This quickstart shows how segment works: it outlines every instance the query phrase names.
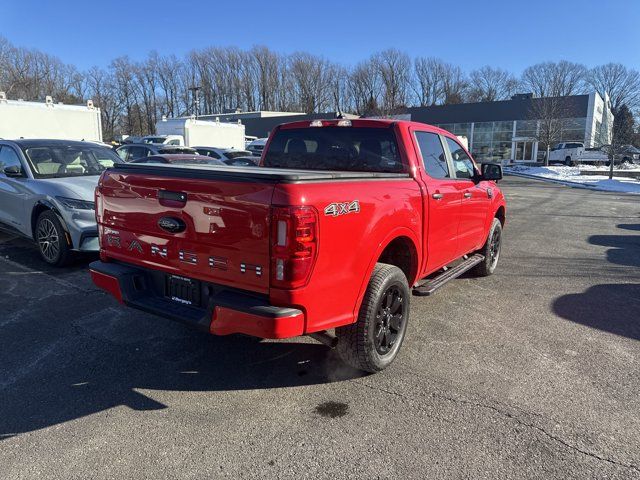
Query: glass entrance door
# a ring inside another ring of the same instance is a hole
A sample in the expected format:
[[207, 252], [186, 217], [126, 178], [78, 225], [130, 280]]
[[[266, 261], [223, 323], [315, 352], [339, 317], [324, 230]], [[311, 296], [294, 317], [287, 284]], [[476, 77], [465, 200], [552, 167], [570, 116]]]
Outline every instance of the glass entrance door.
[[529, 162], [533, 161], [534, 149], [534, 142], [530, 140], [514, 140], [513, 144], [513, 149], [514, 161], [525, 162], [525, 161]]

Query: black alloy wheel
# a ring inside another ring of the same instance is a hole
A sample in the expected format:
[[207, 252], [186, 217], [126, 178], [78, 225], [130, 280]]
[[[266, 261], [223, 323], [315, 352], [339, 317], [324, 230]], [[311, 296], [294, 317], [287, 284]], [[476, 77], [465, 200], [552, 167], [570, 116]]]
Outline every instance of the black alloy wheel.
[[495, 269], [499, 258], [501, 246], [501, 229], [494, 229], [491, 236], [489, 247], [489, 260], [491, 268]]
[[404, 315], [404, 300], [403, 295], [398, 286], [392, 285], [383, 294], [378, 307], [376, 315], [376, 322], [374, 334], [374, 345], [377, 352], [381, 355], [386, 355], [393, 347], [397, 340], [399, 334], [402, 330]]

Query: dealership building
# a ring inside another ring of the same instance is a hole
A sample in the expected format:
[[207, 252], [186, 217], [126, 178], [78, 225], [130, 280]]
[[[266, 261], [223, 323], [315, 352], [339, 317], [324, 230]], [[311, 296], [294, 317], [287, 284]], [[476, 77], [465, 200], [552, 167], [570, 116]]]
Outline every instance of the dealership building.
[[530, 94], [514, 95], [511, 100], [409, 108], [405, 117], [420, 122], [436, 125], [457, 135], [466, 137], [469, 148], [476, 160], [480, 162], [527, 162], [541, 160], [544, 152], [538, 150], [542, 123], [552, 110], [560, 120], [561, 136], [557, 141], [583, 141], [586, 147], [594, 147], [610, 143], [613, 124], [613, 117], [608, 99], [602, 99], [598, 93], [560, 97], [552, 100], [556, 106], [551, 110], [542, 102], [551, 102], [547, 98], [535, 98]]

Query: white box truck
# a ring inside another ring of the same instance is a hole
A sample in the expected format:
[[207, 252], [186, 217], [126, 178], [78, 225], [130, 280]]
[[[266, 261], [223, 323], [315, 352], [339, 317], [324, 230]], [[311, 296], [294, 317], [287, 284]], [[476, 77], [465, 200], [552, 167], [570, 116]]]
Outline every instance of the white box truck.
[[156, 124], [156, 133], [158, 136], [171, 135], [178, 135], [184, 137], [184, 145], [191, 147], [196, 147], [201, 146], [205, 147], [230, 148], [244, 150], [245, 146], [245, 126], [237, 123], [227, 123], [216, 121], [209, 121], [197, 120], [194, 118], [180, 118], [168, 119], [164, 118]]
[[19, 100], [8, 100], [4, 92], [0, 92], [0, 138], [7, 139], [57, 139], [102, 142], [102, 134], [100, 109], [93, 106], [93, 102], [89, 100], [86, 105], [67, 105], [54, 103], [51, 97], [47, 96], [44, 103]]

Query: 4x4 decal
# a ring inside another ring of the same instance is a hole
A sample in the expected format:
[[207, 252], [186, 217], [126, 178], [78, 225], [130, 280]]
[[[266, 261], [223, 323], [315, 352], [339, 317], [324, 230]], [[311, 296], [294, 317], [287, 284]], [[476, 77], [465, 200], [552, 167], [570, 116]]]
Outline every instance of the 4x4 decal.
[[360, 209], [359, 200], [355, 200], [350, 202], [340, 202], [332, 203], [326, 206], [324, 210], [324, 214], [328, 216], [337, 216], [352, 213], [359, 213]]

